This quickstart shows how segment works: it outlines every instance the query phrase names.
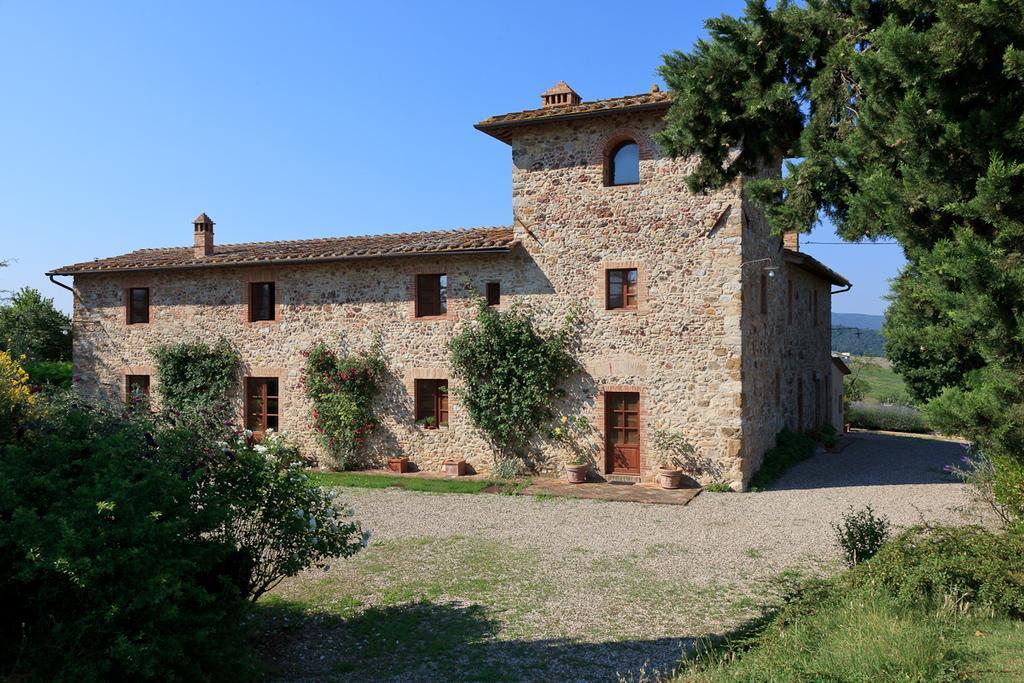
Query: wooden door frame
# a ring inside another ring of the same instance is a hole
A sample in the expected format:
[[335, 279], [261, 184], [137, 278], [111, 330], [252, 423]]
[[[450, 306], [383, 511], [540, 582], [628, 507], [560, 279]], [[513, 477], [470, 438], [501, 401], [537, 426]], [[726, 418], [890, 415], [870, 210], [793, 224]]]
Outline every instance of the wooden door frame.
[[[612, 474], [609, 456], [607, 423], [606, 394], [615, 393], [634, 393], [639, 395], [639, 429], [638, 433], [639, 469], [638, 475], [642, 475], [651, 468], [647, 462], [647, 422], [649, 401], [648, 388], [636, 385], [607, 385], [601, 387], [596, 398], [595, 406], [598, 419], [597, 423], [601, 438], [602, 455], [599, 465], [603, 474]], [[633, 472], [629, 476], [636, 476]]]

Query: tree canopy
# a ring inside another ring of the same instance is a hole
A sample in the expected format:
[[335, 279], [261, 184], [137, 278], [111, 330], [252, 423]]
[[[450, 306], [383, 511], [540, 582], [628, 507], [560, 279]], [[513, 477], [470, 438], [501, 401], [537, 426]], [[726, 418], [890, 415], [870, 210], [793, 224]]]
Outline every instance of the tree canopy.
[[53, 299], [44, 297], [36, 289], [25, 287], [14, 294], [8, 303], [0, 306], [0, 350], [8, 351], [15, 358], [25, 355], [29, 361], [70, 361], [72, 340], [70, 318], [54, 306]]
[[[824, 215], [846, 240], [894, 237], [903, 247], [909, 262], [894, 283], [885, 329], [887, 353], [917, 399], [931, 400], [931, 417], [942, 430], [968, 436], [1008, 467], [1020, 467], [1024, 432], [1024, 142], [1024, 4], [1019, 0], [810, 0], [802, 2], [750, 0], [742, 17], [720, 17], [707, 21], [709, 36], [687, 53], [668, 54], [660, 70], [675, 96], [660, 143], [673, 155], [700, 154], [701, 161], [687, 181], [695, 192], [719, 187], [742, 174], [755, 175], [785, 159], [786, 173], [748, 183], [747, 190], [777, 231], [807, 231]], [[1018, 498], [1024, 513], [1024, 486]]]

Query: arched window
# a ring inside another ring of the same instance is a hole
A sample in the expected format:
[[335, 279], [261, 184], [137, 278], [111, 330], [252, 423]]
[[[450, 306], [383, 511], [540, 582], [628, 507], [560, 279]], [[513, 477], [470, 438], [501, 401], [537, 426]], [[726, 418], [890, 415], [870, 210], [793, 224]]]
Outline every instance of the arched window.
[[613, 148], [608, 156], [607, 185], [626, 185], [639, 183], [639, 145], [631, 140], [626, 140]]

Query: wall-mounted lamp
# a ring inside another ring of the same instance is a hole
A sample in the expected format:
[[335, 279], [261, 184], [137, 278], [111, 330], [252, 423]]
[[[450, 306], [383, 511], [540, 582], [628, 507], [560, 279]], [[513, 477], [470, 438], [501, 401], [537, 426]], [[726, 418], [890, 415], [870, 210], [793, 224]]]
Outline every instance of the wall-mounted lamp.
[[774, 278], [778, 269], [778, 266], [774, 265], [772, 258], [768, 257], [740, 263], [741, 267], [744, 266], [759, 263], [768, 262], [773, 264], [761, 268], [767, 273], [768, 278]]

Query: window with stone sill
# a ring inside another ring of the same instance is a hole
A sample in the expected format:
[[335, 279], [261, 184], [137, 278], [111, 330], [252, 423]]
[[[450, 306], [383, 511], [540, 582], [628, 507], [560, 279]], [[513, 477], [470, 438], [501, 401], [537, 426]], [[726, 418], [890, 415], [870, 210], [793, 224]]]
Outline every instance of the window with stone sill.
[[420, 274], [416, 276], [415, 317], [434, 317], [446, 315], [447, 311], [447, 289], [448, 281], [447, 274]]
[[273, 321], [275, 317], [276, 290], [274, 282], [254, 282], [249, 285], [249, 322], [268, 321]]
[[126, 315], [128, 324], [144, 324], [149, 322], [150, 312], [150, 292], [149, 288], [137, 287], [127, 289], [127, 308]]
[[150, 397], [150, 375], [125, 375], [125, 396], [127, 402], [132, 403], [147, 399]]
[[496, 306], [500, 305], [501, 291], [499, 282], [488, 282], [486, 285], [486, 301], [488, 306]]
[[633, 310], [637, 309], [638, 289], [638, 271], [634, 268], [618, 268], [606, 270], [606, 310]]
[[416, 424], [426, 429], [435, 429], [448, 426], [449, 413], [448, 406], [448, 381], [444, 379], [416, 379], [414, 385], [414, 392], [415, 416]]

